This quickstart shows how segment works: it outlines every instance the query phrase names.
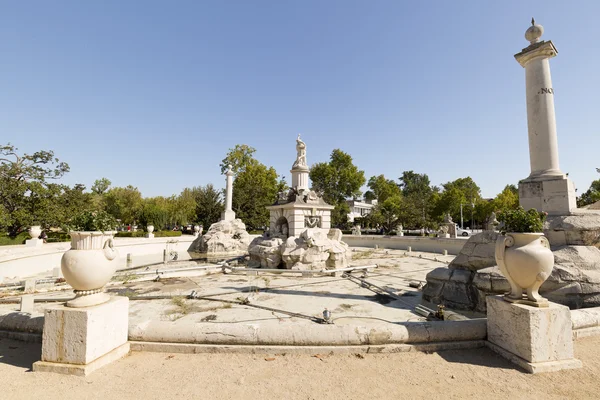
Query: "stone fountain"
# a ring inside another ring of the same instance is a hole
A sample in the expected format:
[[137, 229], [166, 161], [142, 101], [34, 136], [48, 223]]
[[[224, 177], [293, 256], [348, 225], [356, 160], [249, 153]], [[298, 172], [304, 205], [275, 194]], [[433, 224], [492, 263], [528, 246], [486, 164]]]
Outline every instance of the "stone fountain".
[[331, 212], [335, 207], [328, 204], [314, 191], [309, 189], [309, 170], [306, 157], [306, 145], [298, 135], [296, 142], [297, 157], [291, 169], [292, 177], [292, 187], [286, 192], [279, 193], [277, 200], [272, 206], [267, 207], [270, 212], [270, 223], [269, 230], [261, 237], [254, 239], [249, 248], [251, 267], [273, 268], [281, 267], [298, 270], [331, 269], [346, 267], [351, 256], [348, 245], [341, 241], [342, 235], [340, 229], [331, 229]]

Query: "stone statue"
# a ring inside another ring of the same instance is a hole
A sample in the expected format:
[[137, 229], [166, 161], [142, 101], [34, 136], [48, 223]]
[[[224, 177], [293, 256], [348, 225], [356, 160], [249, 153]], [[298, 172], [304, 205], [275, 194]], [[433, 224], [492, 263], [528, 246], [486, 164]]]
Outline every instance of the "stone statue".
[[299, 167], [305, 167], [307, 166], [306, 155], [306, 146], [304, 142], [300, 139], [300, 134], [298, 134], [297, 141], [296, 150], [297, 148], [297, 158], [292, 168]]
[[451, 223], [453, 222], [450, 214], [449, 213], [445, 215], [444, 220], [445, 223]]
[[449, 229], [448, 226], [444, 225], [440, 226], [439, 232], [443, 234], [447, 234]]
[[487, 230], [492, 231], [494, 231], [499, 223], [496, 217], [496, 216], [495, 212], [492, 212], [489, 217], [488, 219]]

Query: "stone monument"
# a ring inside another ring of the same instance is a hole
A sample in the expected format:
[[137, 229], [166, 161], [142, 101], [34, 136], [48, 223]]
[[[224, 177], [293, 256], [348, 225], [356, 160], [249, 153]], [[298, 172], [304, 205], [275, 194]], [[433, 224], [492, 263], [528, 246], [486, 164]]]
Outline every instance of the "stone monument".
[[[520, 205], [526, 209], [534, 208], [549, 214], [544, 226], [544, 234], [548, 239], [554, 255], [555, 263], [552, 273], [540, 288], [540, 293], [551, 301], [573, 308], [600, 306], [600, 212], [592, 210], [582, 210], [575, 207], [573, 184], [559, 169], [553, 94], [548, 58], [556, 56], [557, 50], [551, 41], [539, 41], [544, 29], [540, 25], [534, 24], [527, 29], [525, 36], [530, 45], [514, 56], [525, 69], [526, 75], [527, 116], [531, 171], [529, 177], [519, 183]], [[423, 298], [434, 303], [443, 303], [448, 307], [481, 311], [486, 311], [486, 295], [501, 294], [510, 290], [510, 285], [497, 267], [494, 248], [499, 234], [493, 230], [487, 230], [470, 238], [448, 268], [437, 268], [427, 275], [427, 283], [423, 290]]]
[[269, 231], [261, 237], [254, 239], [249, 248], [251, 266], [258, 266], [266, 268], [276, 268], [282, 265], [289, 269], [305, 270], [316, 269], [330, 269], [346, 267], [351, 255], [347, 244], [341, 241], [342, 235], [340, 229], [331, 229], [331, 211], [334, 207], [326, 203], [316, 192], [309, 189], [309, 171], [306, 155], [306, 145], [298, 135], [296, 142], [297, 157], [291, 169], [292, 177], [292, 186], [289, 191], [280, 193], [275, 203], [267, 208], [270, 212], [270, 222]]
[[235, 213], [232, 209], [232, 204], [233, 182], [233, 173], [229, 165], [225, 174], [226, 176], [226, 192], [225, 205], [225, 209], [222, 214], [221, 219], [223, 221], [233, 221], [235, 218]]
[[274, 205], [267, 207], [270, 212], [270, 228], [271, 236], [278, 236], [284, 239], [291, 236], [298, 237], [307, 228], [327, 233], [331, 226], [331, 211], [335, 207], [326, 203], [315, 191], [309, 190], [309, 170], [306, 157], [306, 146], [299, 134], [296, 143], [297, 157], [291, 169], [292, 179], [292, 187], [288, 192], [280, 193]]
[[205, 252], [209, 254], [238, 254], [246, 252], [250, 241], [250, 237], [243, 222], [239, 219], [235, 219], [235, 213], [232, 209], [233, 179], [233, 173], [229, 165], [226, 174], [226, 185], [225, 208], [221, 216], [221, 221], [211, 225], [206, 233], [200, 237], [198, 248], [200, 252]]
[[399, 236], [404, 236], [403, 224], [399, 224], [396, 229], [396, 235]]
[[445, 215], [444, 220], [444, 222], [439, 226], [443, 226], [447, 227], [447, 229], [445, 233], [449, 235], [444, 237], [456, 238], [457, 236], [457, 232], [456, 223], [454, 223], [450, 214], [449, 213]]
[[554, 98], [554, 92], [551, 79], [549, 59], [556, 56], [558, 52], [552, 41], [539, 40], [544, 32], [542, 25], [536, 25], [532, 19], [532, 25], [526, 30], [525, 37], [531, 44], [515, 55], [516, 59], [525, 70], [526, 80], [526, 95], [530, 164], [530, 175], [525, 179], [519, 182], [519, 200], [522, 207], [527, 210], [532, 208], [545, 211], [550, 215], [563, 215], [568, 214], [576, 208], [576, 199], [574, 185], [560, 169], [559, 164]]

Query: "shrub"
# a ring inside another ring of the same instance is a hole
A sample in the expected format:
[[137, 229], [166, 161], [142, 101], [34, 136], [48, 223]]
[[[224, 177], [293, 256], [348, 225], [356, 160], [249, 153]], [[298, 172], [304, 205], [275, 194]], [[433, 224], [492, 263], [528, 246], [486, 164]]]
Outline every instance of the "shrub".
[[66, 242], [70, 241], [70, 237], [68, 233], [62, 232], [48, 232], [46, 241], [47, 243], [62, 242]]
[[[118, 232], [114, 237], [130, 238], [134, 238], [145, 237], [146, 232], [142, 231], [131, 231], [127, 232]], [[182, 235], [181, 231], [156, 231], [152, 233], [154, 233], [154, 237], [178, 237]]]
[[547, 212], [539, 212], [535, 209], [531, 209], [526, 212], [521, 206], [520, 208], [502, 211], [498, 213], [498, 221], [504, 225], [500, 227], [502, 233], [510, 232], [521, 233], [526, 233], [543, 232], [543, 224], [547, 216]]
[[177, 237], [182, 236], [182, 232], [180, 231], [157, 231], [159, 232], [154, 232], [155, 237]]
[[12, 237], [5, 233], [0, 234], [0, 246], [11, 245], [18, 245], [25, 244], [25, 241], [31, 238], [27, 231], [26, 231], [19, 233], [16, 237]]
[[107, 231], [116, 230], [117, 222], [113, 216], [104, 211], [86, 211], [75, 216], [71, 221], [69, 225], [69, 230], [80, 231]]

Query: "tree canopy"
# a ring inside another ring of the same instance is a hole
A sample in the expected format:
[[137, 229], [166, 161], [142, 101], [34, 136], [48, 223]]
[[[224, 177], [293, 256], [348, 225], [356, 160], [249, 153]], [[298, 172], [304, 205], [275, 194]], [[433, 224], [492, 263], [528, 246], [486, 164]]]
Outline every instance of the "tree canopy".
[[20, 154], [17, 148], [9, 144], [0, 147], [0, 220], [8, 229], [10, 235], [14, 236], [21, 230], [33, 224], [48, 225], [56, 221], [56, 197], [60, 195], [63, 186], [48, 182], [60, 178], [69, 171], [69, 165], [54, 157], [53, 151], [38, 151], [31, 154]]
[[232, 208], [236, 214], [236, 218], [240, 218], [251, 229], [256, 229], [269, 225], [269, 212], [265, 207], [274, 204], [279, 192], [285, 190], [286, 184], [284, 178], [279, 178], [276, 170], [272, 167], [268, 167], [261, 163], [253, 157], [255, 149], [246, 145], [238, 145], [229, 150], [221, 165], [222, 172], [226, 171], [229, 164], [235, 175], [233, 186]]
[[362, 193], [360, 189], [365, 183], [364, 171], [359, 170], [353, 163], [352, 157], [348, 154], [338, 149], [332, 151], [329, 163], [322, 162], [314, 164], [310, 169], [309, 175], [312, 182], [312, 189], [319, 193], [324, 199], [328, 203], [337, 207], [332, 214], [332, 222], [333, 226], [340, 226], [347, 223], [347, 216], [349, 209], [346, 203], [346, 199], [351, 198], [359, 198]]

